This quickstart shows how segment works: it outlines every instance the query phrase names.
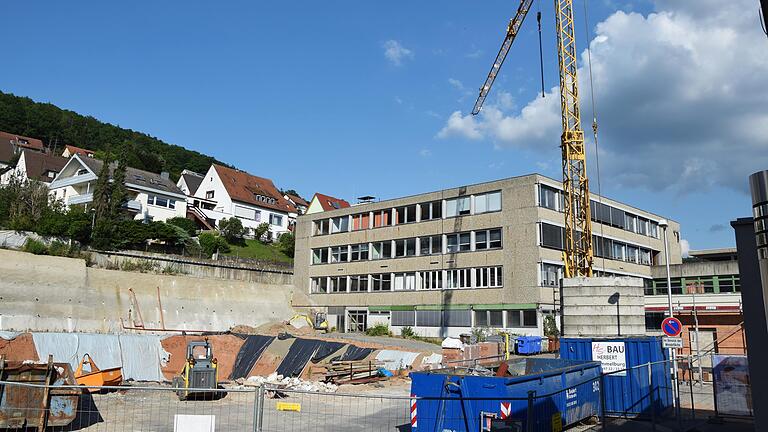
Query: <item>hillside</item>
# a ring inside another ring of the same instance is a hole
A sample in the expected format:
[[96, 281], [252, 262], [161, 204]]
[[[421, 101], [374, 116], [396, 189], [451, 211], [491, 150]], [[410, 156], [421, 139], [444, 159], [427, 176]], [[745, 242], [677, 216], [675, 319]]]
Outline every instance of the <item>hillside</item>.
[[226, 165], [212, 157], [175, 145], [169, 144], [149, 135], [102, 122], [91, 116], [84, 116], [69, 110], [62, 109], [52, 104], [36, 102], [29, 98], [16, 96], [12, 94], [0, 92], [0, 130], [21, 135], [42, 139], [45, 145], [59, 152], [63, 151], [64, 145], [68, 144], [96, 151], [98, 156], [102, 155], [108, 150], [115, 154], [125, 150], [129, 166], [153, 172], [169, 171], [175, 180], [184, 168], [198, 172], [206, 172], [211, 163]]

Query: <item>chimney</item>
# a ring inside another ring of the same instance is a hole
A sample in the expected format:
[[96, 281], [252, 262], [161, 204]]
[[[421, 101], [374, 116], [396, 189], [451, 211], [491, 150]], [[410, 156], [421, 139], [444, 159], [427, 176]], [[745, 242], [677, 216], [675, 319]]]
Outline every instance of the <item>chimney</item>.
[[169, 172], [165, 171], [163, 171], [160, 173], [160, 177], [165, 180], [168, 180], [169, 178]]

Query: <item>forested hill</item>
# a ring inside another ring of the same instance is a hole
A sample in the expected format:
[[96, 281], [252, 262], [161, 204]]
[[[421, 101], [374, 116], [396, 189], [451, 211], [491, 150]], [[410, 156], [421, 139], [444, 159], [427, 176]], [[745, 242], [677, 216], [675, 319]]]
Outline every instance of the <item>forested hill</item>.
[[62, 109], [52, 104], [36, 102], [29, 98], [16, 96], [12, 94], [0, 92], [0, 130], [25, 136], [42, 139], [45, 145], [60, 154], [67, 144], [95, 151], [97, 157], [103, 157], [107, 151], [118, 155], [122, 150], [127, 158], [128, 166], [153, 172], [168, 171], [175, 180], [185, 168], [204, 174], [212, 163], [226, 165], [209, 156], [175, 145], [169, 144], [143, 133], [102, 122], [90, 116], [84, 116], [69, 110]]

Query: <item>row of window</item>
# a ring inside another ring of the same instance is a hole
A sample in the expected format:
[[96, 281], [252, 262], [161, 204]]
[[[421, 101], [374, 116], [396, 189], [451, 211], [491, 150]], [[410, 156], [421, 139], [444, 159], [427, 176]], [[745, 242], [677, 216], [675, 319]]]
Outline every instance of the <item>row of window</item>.
[[501, 228], [486, 230], [478, 230], [458, 233], [392, 240], [312, 249], [312, 264], [319, 264], [373, 260], [407, 257], [433, 255], [486, 250], [502, 248], [502, 232]]
[[485, 288], [499, 288], [503, 286], [502, 266], [491, 267], [470, 268], [411, 272], [389, 273], [362, 275], [314, 277], [310, 279], [312, 294], [402, 291]]
[[390, 326], [445, 327], [485, 327], [504, 328], [537, 327], [537, 315], [536, 310], [477, 310], [464, 309], [460, 310], [424, 310], [390, 311]]
[[487, 193], [465, 196], [410, 205], [324, 219], [314, 221], [314, 230], [313, 235], [321, 235], [370, 229], [381, 227], [405, 224], [466, 215], [487, 213], [501, 210], [501, 190]]
[[[539, 268], [540, 270], [540, 286], [555, 287], [559, 286], [559, 281], [563, 276], [564, 270], [564, 266], [562, 265], [546, 263], [541, 263]], [[627, 276], [621, 274], [597, 270], [596, 269], [593, 273], [595, 277], [608, 277]], [[651, 279], [645, 279], [646, 283], [650, 283]]]
[[[671, 288], [672, 294], [706, 294], [729, 293], [736, 293], [741, 292], [739, 275], [720, 275], [716, 276], [702, 277], [671, 278]], [[647, 281], [645, 291], [645, 295], [667, 295], [667, 282], [666, 277]]]
[[149, 205], [152, 205], [171, 209], [175, 209], [175, 200], [159, 196], [153, 195], [148, 195], [147, 201]]
[[[606, 204], [591, 200], [590, 205], [591, 217], [592, 221], [611, 226], [635, 233], [652, 237], [659, 238], [658, 226], [658, 222], [631, 213]], [[549, 186], [540, 184], [538, 197], [539, 199], [539, 206], [562, 212], [564, 208], [564, 195], [562, 191], [556, 188]]]
[[[593, 235], [593, 250], [594, 256], [609, 259], [635, 263], [645, 265], [650, 265], [654, 263], [657, 252], [646, 248], [611, 239], [601, 237], [597, 235]], [[565, 229], [562, 227], [542, 222], [540, 225], [540, 245], [544, 247], [560, 250], [564, 250], [564, 243]]]

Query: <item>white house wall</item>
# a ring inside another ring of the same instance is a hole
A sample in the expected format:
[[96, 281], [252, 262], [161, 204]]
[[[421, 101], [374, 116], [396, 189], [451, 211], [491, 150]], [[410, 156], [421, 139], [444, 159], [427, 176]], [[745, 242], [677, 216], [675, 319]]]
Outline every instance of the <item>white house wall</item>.
[[177, 198], [159, 194], [150, 194], [152, 195], [159, 196], [175, 203], [174, 209], [154, 205], [148, 203], [149, 195], [148, 193], [139, 191], [134, 199], [136, 201], [140, 202], [142, 207], [142, 212], [136, 215], [135, 219], [140, 220], [144, 219], [144, 214], [150, 216], [153, 221], [164, 221], [176, 217], [186, 217], [186, 201]]

